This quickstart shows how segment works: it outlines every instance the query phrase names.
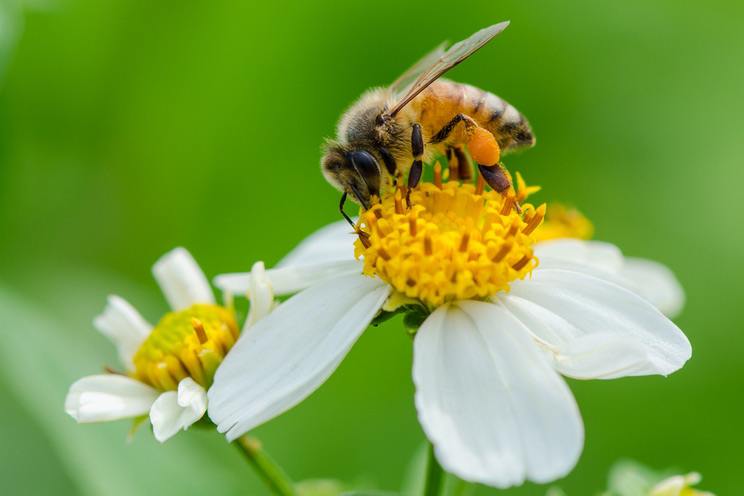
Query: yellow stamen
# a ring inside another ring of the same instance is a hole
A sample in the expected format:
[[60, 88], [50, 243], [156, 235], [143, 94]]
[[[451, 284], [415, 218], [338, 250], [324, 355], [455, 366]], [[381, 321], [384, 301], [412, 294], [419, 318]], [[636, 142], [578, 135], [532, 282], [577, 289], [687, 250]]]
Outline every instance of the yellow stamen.
[[532, 250], [534, 239], [532, 232], [540, 223], [544, 214], [544, 206], [537, 209], [526, 203], [523, 207], [532, 214], [526, 221], [512, 208], [505, 209], [505, 202], [513, 202], [513, 196], [508, 199], [493, 191], [478, 191], [474, 185], [445, 182], [441, 186], [431, 183], [423, 183], [411, 193], [411, 207], [401, 214], [396, 207], [396, 193], [382, 197], [381, 202], [362, 214], [360, 228], [367, 233], [369, 247], [357, 242], [355, 248], [356, 256], [364, 259], [364, 274], [379, 276], [405, 297], [417, 300], [432, 308], [452, 300], [483, 298], [508, 290], [511, 282], [525, 277], [538, 265]]
[[206, 304], [197, 304], [185, 309], [169, 313], [163, 317], [135, 354], [133, 360], [135, 366], [134, 377], [160, 390], [175, 390], [181, 380], [189, 376], [205, 388], [209, 387], [216, 369], [237, 338], [238, 328], [232, 311], [218, 305]]
[[198, 338], [200, 343], [203, 344], [207, 342], [208, 338], [205, 332], [203, 323], [197, 318], [193, 317], [191, 320], [192, 326]]
[[437, 161], [434, 166], [434, 183], [440, 190], [442, 187], [442, 169], [441, 164]]

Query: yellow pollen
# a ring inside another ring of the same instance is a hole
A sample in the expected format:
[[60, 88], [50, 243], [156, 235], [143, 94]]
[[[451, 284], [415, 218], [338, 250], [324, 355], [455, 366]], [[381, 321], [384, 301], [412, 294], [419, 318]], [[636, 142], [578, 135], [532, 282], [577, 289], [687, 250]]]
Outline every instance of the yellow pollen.
[[235, 342], [238, 336], [238, 328], [232, 311], [218, 305], [206, 304], [197, 304], [183, 310], [168, 313], [160, 321], [140, 347], [133, 358], [135, 369], [133, 376], [137, 379], [161, 390], [175, 390], [181, 380], [189, 376], [206, 389], [210, 386], [215, 372], [227, 352]]
[[402, 295], [420, 301], [431, 309], [449, 301], [486, 298], [501, 291], [508, 291], [510, 282], [526, 277], [537, 265], [532, 248], [534, 241], [533, 233], [540, 224], [545, 214], [545, 205], [536, 208], [529, 204], [523, 204], [524, 219], [510, 206], [505, 209], [505, 202], [513, 203], [514, 196], [505, 197], [493, 191], [481, 191], [471, 183], [438, 182], [424, 183], [410, 193], [411, 206], [402, 210], [398, 207], [399, 192], [389, 193], [361, 216], [359, 229], [365, 233], [366, 245], [359, 241], [355, 243], [356, 256], [364, 260], [364, 274], [382, 278]]

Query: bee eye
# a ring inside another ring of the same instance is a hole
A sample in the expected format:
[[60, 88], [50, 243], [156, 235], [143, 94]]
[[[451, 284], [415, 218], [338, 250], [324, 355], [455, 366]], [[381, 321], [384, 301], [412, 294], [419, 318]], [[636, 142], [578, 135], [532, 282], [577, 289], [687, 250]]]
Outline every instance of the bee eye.
[[357, 172], [367, 185], [369, 190], [370, 194], [378, 194], [380, 187], [380, 169], [376, 160], [370, 153], [364, 150], [358, 150], [349, 153], [349, 159]]

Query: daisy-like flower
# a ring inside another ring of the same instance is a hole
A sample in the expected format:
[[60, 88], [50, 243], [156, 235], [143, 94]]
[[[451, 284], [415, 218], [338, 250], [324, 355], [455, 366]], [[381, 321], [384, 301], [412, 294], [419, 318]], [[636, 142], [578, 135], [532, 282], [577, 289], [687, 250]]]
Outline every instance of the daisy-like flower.
[[[668, 375], [681, 367], [692, 353], [686, 336], [649, 301], [626, 288], [618, 270], [625, 262], [618, 249], [609, 244], [571, 239], [537, 243], [537, 232], [547, 208], [522, 203], [522, 215], [514, 210], [514, 196], [504, 197], [479, 185], [443, 182], [437, 173], [434, 184], [424, 183], [411, 193], [411, 208], [405, 207], [405, 192], [398, 190], [361, 214], [355, 242], [346, 228], [332, 225], [309, 237], [277, 267], [264, 273], [275, 294], [295, 294], [241, 337], [219, 369], [209, 393], [209, 416], [231, 440], [298, 404], [330, 376], [358, 338], [381, 311], [407, 311], [406, 320], [420, 323], [414, 339], [413, 377], [416, 388], [415, 402], [419, 419], [442, 467], [463, 479], [503, 488], [525, 481], [549, 482], [571, 471], [583, 447], [583, 425], [575, 400], [561, 376], [604, 379], [654, 374]], [[252, 274], [230, 274], [217, 277], [217, 285], [228, 293], [245, 293]], [[356, 259], [350, 258], [353, 241]]]
[[697, 490], [692, 487], [700, 483], [702, 479], [701, 475], [697, 472], [693, 472], [685, 475], [678, 475], [667, 478], [656, 485], [651, 491], [649, 496], [714, 496], [713, 493]]
[[[162, 257], [153, 267], [153, 274], [172, 309], [153, 327], [128, 302], [117, 296], [110, 296], [105, 309], [94, 321], [95, 327], [112, 341], [126, 372], [94, 375], [81, 378], [71, 386], [65, 401], [65, 411], [80, 423], [100, 422], [149, 416], [156, 439], [162, 442], [201, 419], [207, 408], [207, 389], [211, 384], [216, 370], [238, 337], [238, 327], [232, 310], [217, 304], [207, 279], [191, 255], [184, 248], [177, 248]], [[249, 283], [254, 289], [255, 301], [252, 319], [257, 320], [262, 309], [265, 292], [261, 283], [261, 265], [256, 265]]]
[[715, 496], [713, 493], [696, 489], [693, 487], [701, 482], [702, 478], [697, 471], [682, 475], [668, 471], [658, 472], [631, 460], [623, 460], [616, 463], [610, 471], [608, 490], [601, 495], [606, 496]]

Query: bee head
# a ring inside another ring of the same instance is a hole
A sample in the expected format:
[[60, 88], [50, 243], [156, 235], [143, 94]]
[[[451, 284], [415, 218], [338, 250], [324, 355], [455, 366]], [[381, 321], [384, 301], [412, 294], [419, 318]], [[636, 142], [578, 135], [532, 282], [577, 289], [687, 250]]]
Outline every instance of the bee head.
[[360, 204], [366, 209], [371, 208], [371, 196], [380, 196], [381, 170], [377, 160], [373, 154], [363, 149], [348, 150], [336, 143], [328, 143], [321, 164], [322, 172], [328, 181], [341, 191], [348, 193], [352, 200]]

